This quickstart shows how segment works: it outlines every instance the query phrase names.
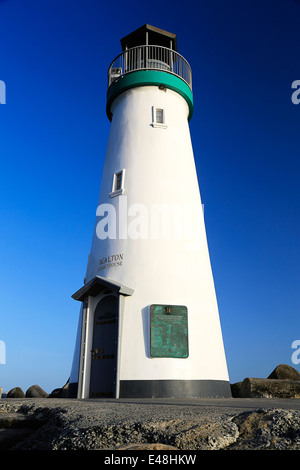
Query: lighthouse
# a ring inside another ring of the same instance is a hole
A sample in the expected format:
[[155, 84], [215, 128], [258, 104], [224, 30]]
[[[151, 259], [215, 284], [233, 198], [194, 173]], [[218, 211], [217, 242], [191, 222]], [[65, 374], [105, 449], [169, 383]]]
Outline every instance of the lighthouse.
[[217, 302], [209, 254], [202, 206], [189, 128], [193, 112], [192, 73], [188, 62], [178, 53], [176, 35], [147, 24], [121, 39], [122, 52], [109, 65], [106, 113], [111, 124], [102, 176], [94, 230], [84, 283], [72, 296], [81, 306], [72, 368], [70, 377], [69, 396], [80, 398], [178, 398], [231, 397], [230, 387]]

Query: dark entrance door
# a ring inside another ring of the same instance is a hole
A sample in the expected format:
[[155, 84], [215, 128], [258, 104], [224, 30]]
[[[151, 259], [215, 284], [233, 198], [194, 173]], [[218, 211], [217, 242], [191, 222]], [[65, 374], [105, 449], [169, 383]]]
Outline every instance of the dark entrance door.
[[90, 397], [98, 398], [105, 397], [115, 397], [116, 381], [117, 349], [118, 311], [118, 298], [114, 296], [110, 295], [101, 299], [95, 310], [94, 317], [94, 324], [92, 350], [90, 389]]

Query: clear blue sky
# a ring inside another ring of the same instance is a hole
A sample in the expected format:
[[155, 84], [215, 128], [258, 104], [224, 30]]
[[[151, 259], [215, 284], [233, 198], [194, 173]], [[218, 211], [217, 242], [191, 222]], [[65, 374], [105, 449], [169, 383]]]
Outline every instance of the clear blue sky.
[[82, 285], [93, 232], [103, 162], [110, 125], [105, 113], [107, 67], [121, 51], [119, 39], [147, 22], [177, 34], [178, 50], [190, 62], [193, 72], [194, 114], [190, 126], [205, 216], [208, 239], [231, 383], [247, 377], [267, 377], [277, 364], [286, 363], [300, 370], [300, 366], [291, 363], [292, 341], [300, 339], [299, 262], [299, 193], [300, 105], [291, 103], [292, 81], [300, 79], [300, 0], [228, 0], [154, 1], [103, 2], [92, 0], [0, 0], [0, 79], [6, 83], [6, 104], [0, 106], [0, 218], [0, 280], [1, 284], [0, 339], [6, 346], [6, 364], [0, 364], [0, 385], [6, 390], [19, 385], [25, 390], [36, 383], [48, 392], [63, 385], [69, 377], [80, 305], [70, 297]]

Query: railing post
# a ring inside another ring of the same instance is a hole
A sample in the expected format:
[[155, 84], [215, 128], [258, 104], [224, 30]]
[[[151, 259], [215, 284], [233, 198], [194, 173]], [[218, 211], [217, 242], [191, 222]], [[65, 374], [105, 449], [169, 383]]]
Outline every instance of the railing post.
[[142, 53], [141, 55], [142, 50], [140, 46], [138, 49], [138, 68], [141, 68], [142, 63], [141, 60], [142, 62], [141, 56], [142, 58]]
[[182, 70], [181, 57], [179, 57], [179, 76], [182, 76]]
[[124, 57], [124, 74], [126, 73], [127, 69], [127, 48], [126, 46], [126, 50], [123, 55]]
[[170, 47], [169, 51], [170, 57], [169, 64], [170, 62], [170, 71], [173, 72], [173, 57], [172, 44], [172, 40], [170, 40]]

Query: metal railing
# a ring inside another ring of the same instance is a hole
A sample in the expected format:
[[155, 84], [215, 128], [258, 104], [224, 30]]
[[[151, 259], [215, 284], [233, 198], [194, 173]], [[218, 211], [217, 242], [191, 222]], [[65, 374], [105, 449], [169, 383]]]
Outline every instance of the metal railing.
[[111, 64], [108, 71], [108, 87], [117, 79], [123, 75], [138, 70], [158, 70], [167, 72], [176, 75], [185, 81], [192, 90], [192, 77], [191, 68], [186, 59], [175, 51], [161, 46], [151, 45], [142, 45], [126, 50], [115, 58]]

